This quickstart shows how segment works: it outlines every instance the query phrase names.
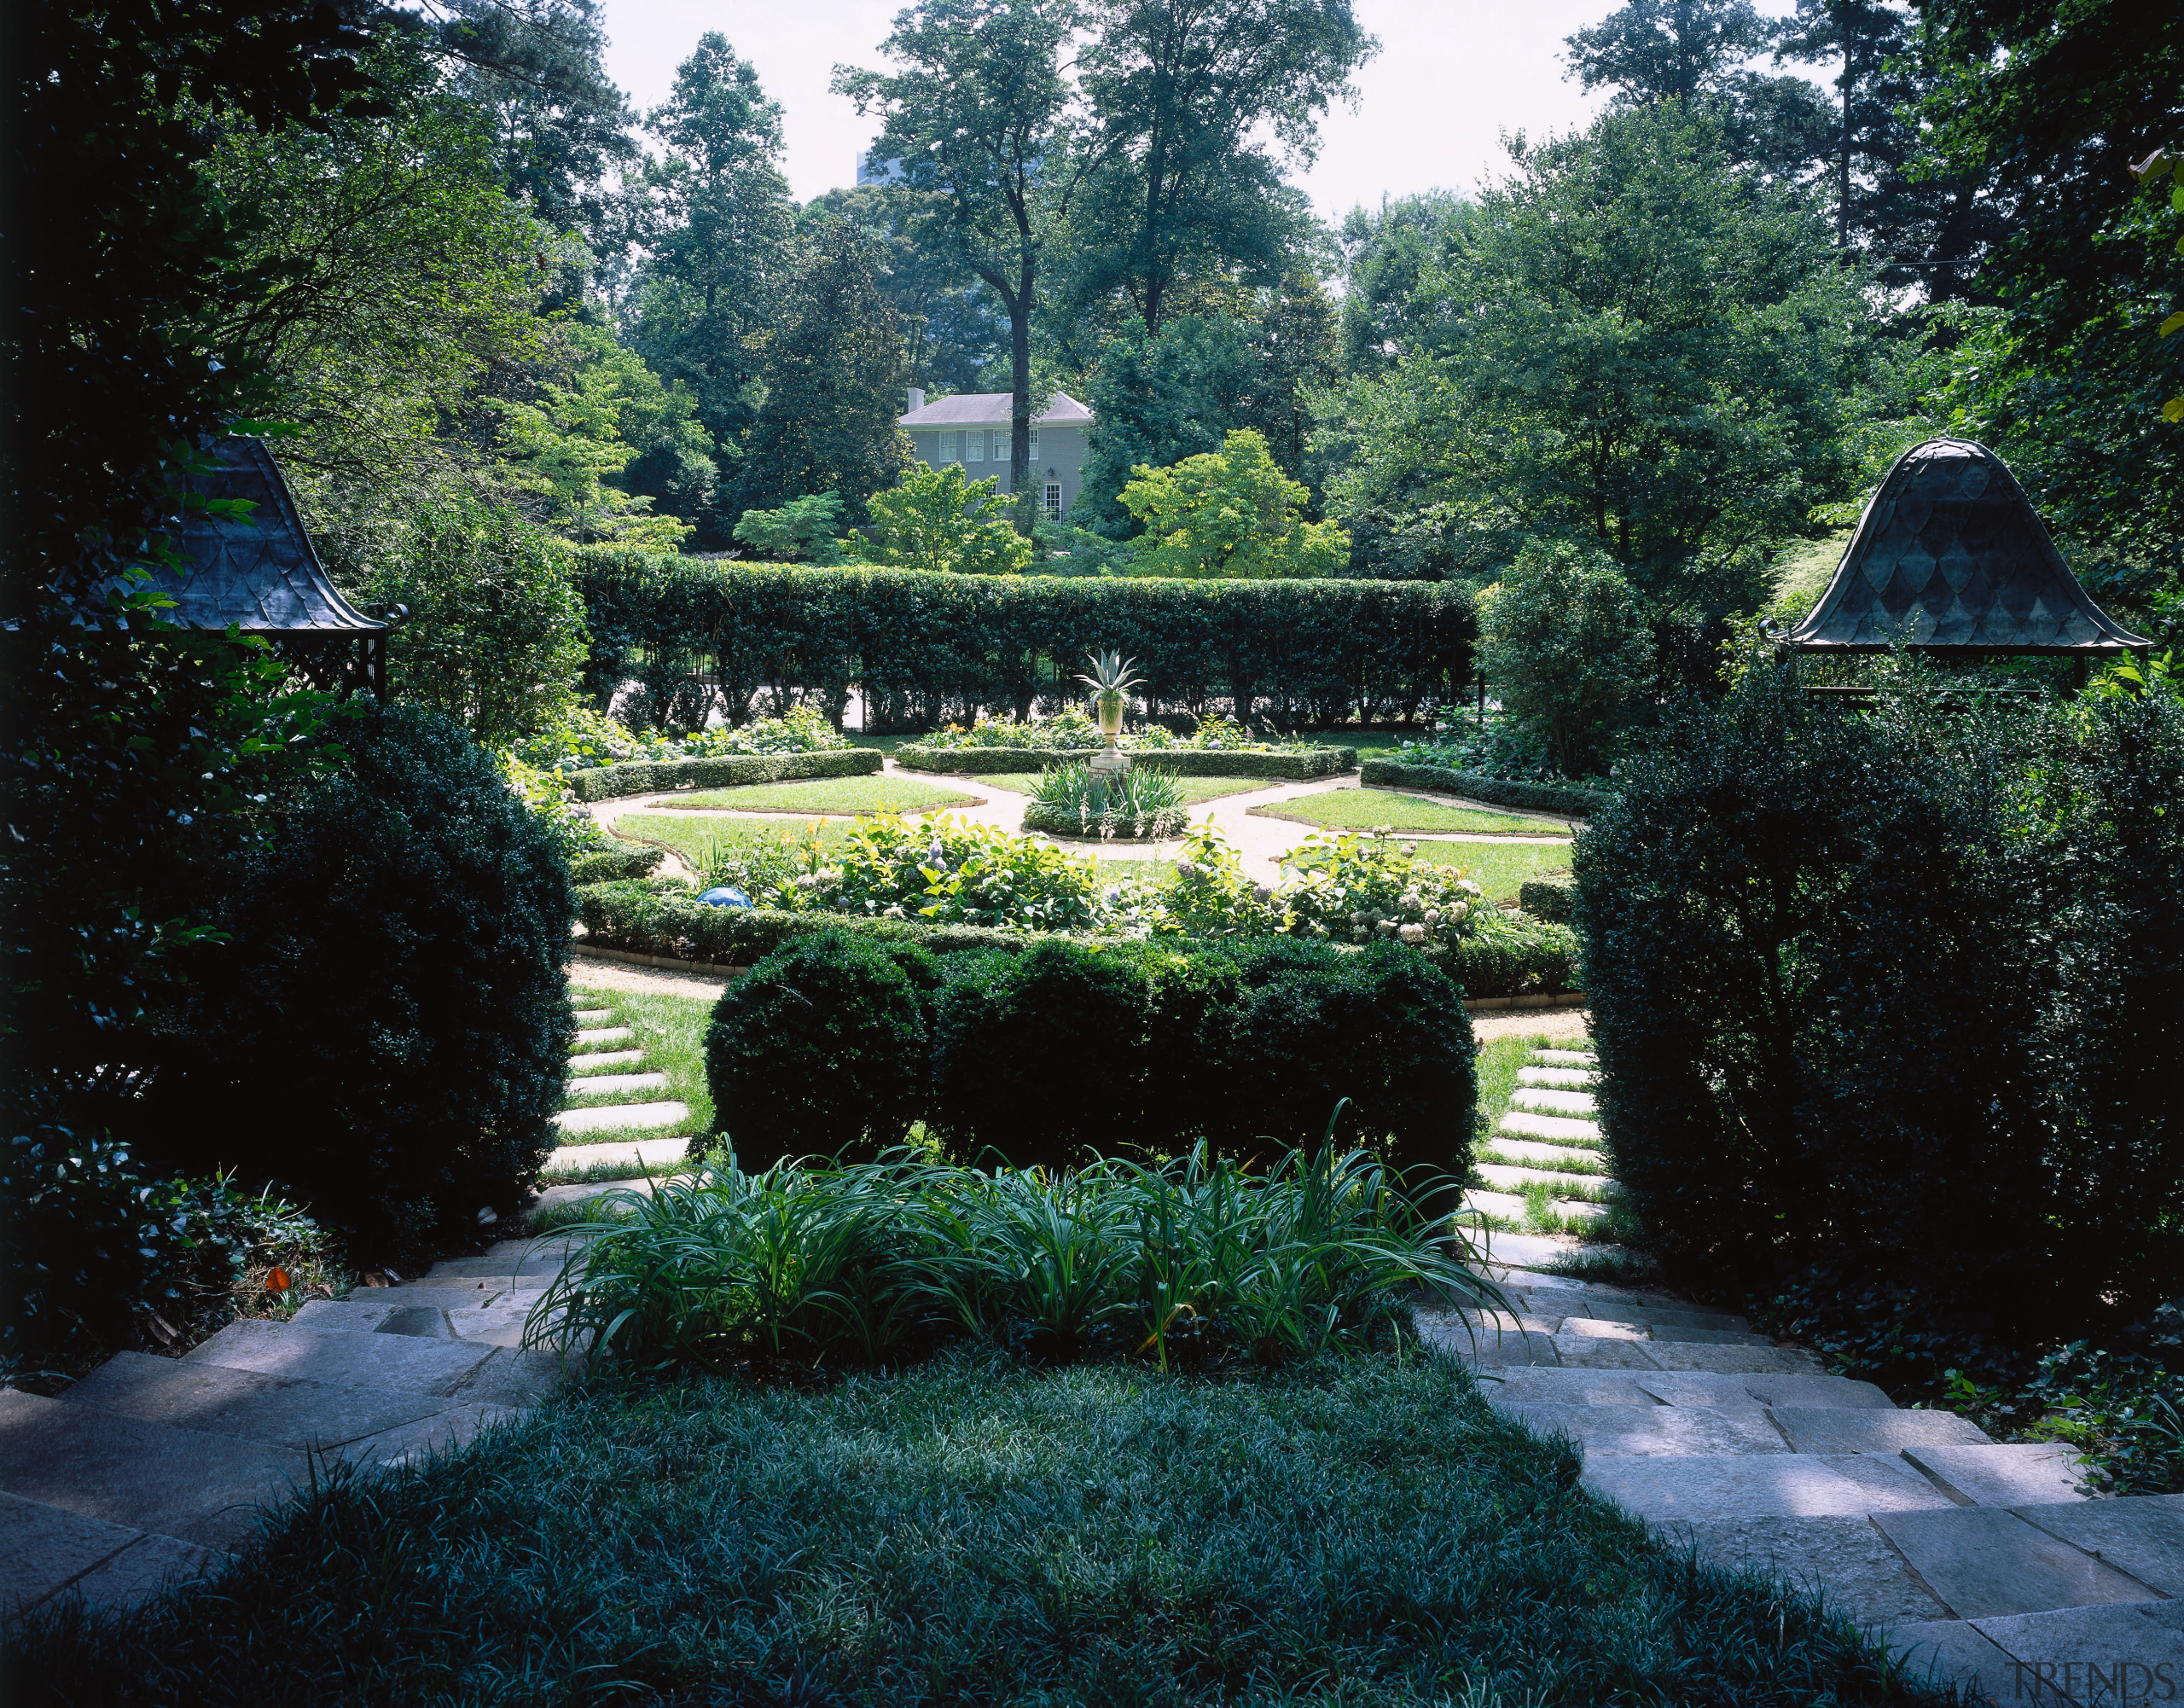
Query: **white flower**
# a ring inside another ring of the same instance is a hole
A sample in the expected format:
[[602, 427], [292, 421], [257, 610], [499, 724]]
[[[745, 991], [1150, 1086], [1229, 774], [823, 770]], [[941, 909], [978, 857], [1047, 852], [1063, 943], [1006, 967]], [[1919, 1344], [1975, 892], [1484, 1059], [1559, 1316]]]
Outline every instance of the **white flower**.
[[1428, 909], [1425, 915], [1425, 922], [1429, 927], [1438, 926], [1441, 922], [1442, 915], [1438, 909]]
[[1450, 915], [1453, 920], [1460, 921], [1467, 917], [1471, 909], [1471, 904], [1465, 901], [1459, 901], [1454, 904], [1450, 911]]
[[1417, 924], [1405, 924], [1400, 927], [1397, 934], [1404, 944], [1414, 946], [1424, 943], [1426, 937], [1426, 931], [1424, 926]]

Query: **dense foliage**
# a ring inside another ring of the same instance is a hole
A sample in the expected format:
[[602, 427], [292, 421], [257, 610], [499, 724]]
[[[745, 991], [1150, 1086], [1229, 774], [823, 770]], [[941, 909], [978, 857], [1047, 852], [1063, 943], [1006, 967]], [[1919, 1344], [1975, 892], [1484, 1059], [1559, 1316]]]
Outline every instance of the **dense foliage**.
[[1351, 1099], [1341, 1129], [1401, 1166], [1466, 1173], [1474, 1125], [1473, 1043], [1458, 987], [1424, 958], [1387, 946], [1352, 953], [1294, 941], [1208, 945], [1040, 940], [1016, 953], [994, 950], [928, 956], [921, 950], [822, 935], [777, 950], [722, 998], [707, 1048], [717, 1113], [745, 1165], [762, 1168], [800, 1147], [868, 1157], [921, 1118], [932, 1139], [966, 1161], [990, 1153], [1019, 1166], [1066, 1167], [1119, 1147], [1141, 1154], [1179, 1153], [1198, 1140], [1237, 1153], [1325, 1121], [1313, 1112]]
[[2184, 708], [2163, 697], [2088, 699], [2073, 707], [1951, 711], [1920, 671], [1893, 673], [1874, 714], [1844, 717], [1811, 703], [1792, 671], [1757, 671], [1718, 709], [1687, 709], [1622, 771], [1622, 791], [1576, 848], [1577, 915], [1601, 1066], [1600, 1101], [1618, 1180], [1670, 1266], [1766, 1297], [1791, 1287], [1807, 1325], [1857, 1323], [1891, 1347], [1903, 1374], [1929, 1378], [1978, 1350], [2007, 1357], [2118, 1325], [2184, 1291], [2184, 1132], [2169, 1087], [2184, 1067], [2184, 927], [2169, 899], [2184, 877], [2184, 834], [2173, 805], [2184, 781]]
[[1024, 814], [1024, 828], [1054, 834], [1160, 840], [1176, 834], [1187, 822], [1187, 805], [1175, 772], [1138, 765], [1112, 777], [1095, 773], [1083, 763], [1066, 762], [1043, 769], [1034, 785]]
[[1478, 666], [1511, 719], [1547, 749], [1561, 776], [1577, 779], [1598, 771], [1627, 706], [1647, 683], [1653, 652], [1643, 612], [1627, 583], [1604, 555], [1534, 542], [1521, 551], [1484, 607]]
[[[288, 801], [268, 846], [235, 863], [220, 891], [222, 938], [192, 953], [186, 998], [165, 1016], [160, 1069], [138, 1118], [138, 1147], [148, 1159], [195, 1172], [226, 1166], [249, 1188], [270, 1181], [350, 1238], [357, 1255], [414, 1265], [479, 1234], [482, 1212], [513, 1212], [552, 1142], [572, 1034], [562, 968], [573, 908], [561, 851], [460, 726], [432, 712], [393, 707], [357, 729], [344, 768]], [[287, 1111], [272, 1121], [245, 1113]]]
[[1085, 654], [1118, 647], [1137, 659], [1147, 708], [1309, 725], [1414, 715], [1423, 704], [1455, 696], [1469, 677], [1474, 620], [1468, 591], [1450, 584], [1335, 581], [1251, 583], [941, 575], [899, 571], [705, 562], [605, 547], [581, 551], [578, 575], [593, 648], [586, 684], [601, 698], [630, 677], [644, 683], [653, 718], [682, 729], [700, 726], [709, 705], [741, 721], [762, 688], [804, 689], [833, 717], [860, 683], [875, 728], [969, 721], [979, 714], [1019, 718], [1077, 701], [1073, 677]]
[[1229, 577], [1259, 578], [1324, 576], [1341, 573], [1350, 557], [1350, 538], [1336, 523], [1305, 521], [1300, 511], [1309, 494], [1302, 483], [1287, 477], [1273, 461], [1263, 436], [1251, 429], [1228, 433], [1219, 450], [1184, 458], [1168, 468], [1136, 468], [1118, 500], [1143, 530], [1130, 562], [1133, 572], [1180, 578]]

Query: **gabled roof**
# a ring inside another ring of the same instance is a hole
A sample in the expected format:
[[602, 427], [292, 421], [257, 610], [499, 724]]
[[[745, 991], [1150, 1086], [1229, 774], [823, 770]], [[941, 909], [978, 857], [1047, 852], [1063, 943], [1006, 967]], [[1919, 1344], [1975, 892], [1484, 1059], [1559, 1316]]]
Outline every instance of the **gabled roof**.
[[[907, 428], [956, 426], [1006, 425], [1012, 418], [1012, 393], [956, 394], [898, 416], [898, 426]], [[1033, 417], [1036, 423], [1061, 425], [1089, 423], [1095, 419], [1091, 410], [1064, 393], [1055, 392], [1046, 413]]]
[[175, 600], [174, 607], [160, 613], [166, 621], [189, 627], [220, 630], [236, 624], [244, 632], [267, 635], [317, 634], [353, 636], [381, 632], [388, 626], [359, 613], [334, 587], [309, 538], [277, 465], [260, 439], [230, 437], [210, 447], [212, 471], [189, 482], [192, 491], [208, 498], [250, 500], [253, 507], [246, 517], [227, 517], [195, 511], [187, 516], [181, 537], [186, 567], [155, 572], [150, 584]]
[[1896, 461], [1868, 504], [1827, 589], [1809, 615], [1783, 640], [1808, 651], [1883, 651], [1898, 639], [1917, 649], [1961, 649], [1995, 654], [2111, 653], [2151, 644], [2117, 625], [2094, 604], [2073, 577], [2022, 489], [1998, 456], [1975, 442], [1942, 437], [1913, 447]]

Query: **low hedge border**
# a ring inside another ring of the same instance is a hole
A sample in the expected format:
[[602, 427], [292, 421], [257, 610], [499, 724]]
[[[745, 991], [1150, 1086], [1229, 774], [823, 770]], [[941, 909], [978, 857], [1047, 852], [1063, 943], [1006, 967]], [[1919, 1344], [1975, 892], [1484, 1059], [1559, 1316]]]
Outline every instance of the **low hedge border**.
[[1361, 781], [1364, 786], [1386, 786], [1450, 793], [1486, 804], [1521, 809], [1576, 818], [1589, 818], [1608, 805], [1612, 797], [1601, 792], [1569, 785], [1532, 783], [1491, 777], [1483, 774], [1379, 759], [1367, 759], [1362, 765]]
[[[587, 933], [582, 944], [685, 961], [746, 967], [795, 939], [834, 929], [880, 941], [917, 944], [937, 954], [987, 948], [1018, 952], [1047, 934], [1024, 931], [811, 912], [714, 907], [637, 882], [623, 881], [583, 886], [576, 891], [578, 911]], [[1520, 927], [1417, 950], [1457, 981], [1469, 997], [1559, 994], [1575, 991], [1576, 938], [1567, 926], [1529, 922]]]
[[1570, 924], [1575, 884], [1568, 879], [1545, 878], [1525, 880], [1519, 889], [1519, 909], [1538, 920], [1561, 925]]
[[1188, 822], [1186, 816], [1166, 833], [1165, 838], [1137, 834], [1118, 828], [1111, 835], [1103, 834], [1096, 824], [1089, 830], [1077, 814], [1035, 801], [1026, 805], [1021, 822], [1024, 831], [1079, 839], [1132, 843], [1147, 843], [1179, 837]]
[[633, 762], [566, 773], [566, 779], [577, 799], [588, 802], [693, 787], [734, 787], [803, 779], [839, 778], [875, 774], [883, 770], [884, 756], [875, 749], [854, 748], [763, 755], [736, 755], [675, 761]]
[[[1129, 750], [1134, 762], [1182, 776], [1256, 777], [1298, 781], [1346, 772], [1357, 765], [1357, 750], [1346, 747], [1324, 747], [1284, 752], [1258, 752], [1212, 749], [1168, 749]], [[894, 753], [897, 764], [907, 769], [939, 773], [997, 775], [1040, 771], [1055, 764], [1088, 760], [1094, 750], [1058, 750], [1028, 748], [934, 748], [906, 744]]]
[[571, 881], [578, 886], [624, 880], [642, 879], [655, 874], [664, 857], [664, 849], [657, 845], [624, 849], [609, 849], [580, 854], [570, 860]]

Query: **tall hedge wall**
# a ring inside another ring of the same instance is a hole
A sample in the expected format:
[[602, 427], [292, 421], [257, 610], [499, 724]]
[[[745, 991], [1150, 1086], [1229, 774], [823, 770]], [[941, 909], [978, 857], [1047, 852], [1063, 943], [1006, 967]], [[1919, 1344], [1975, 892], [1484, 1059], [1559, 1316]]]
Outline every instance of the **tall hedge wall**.
[[694, 727], [714, 697], [730, 721], [741, 722], [763, 693], [774, 711], [803, 690], [836, 718], [855, 686], [865, 690], [874, 727], [918, 728], [979, 715], [1021, 717], [1079, 698], [1074, 677], [1086, 653], [1116, 648], [1136, 660], [1153, 713], [1225, 712], [1293, 726], [1410, 717], [1426, 700], [1454, 698], [1470, 680], [1476, 620], [1469, 593], [1454, 584], [1368, 581], [1188, 582], [1160, 579], [973, 576], [699, 560], [619, 547], [590, 546], [576, 552], [575, 573], [592, 642], [586, 689], [601, 698], [632, 677], [643, 684], [656, 719]]

